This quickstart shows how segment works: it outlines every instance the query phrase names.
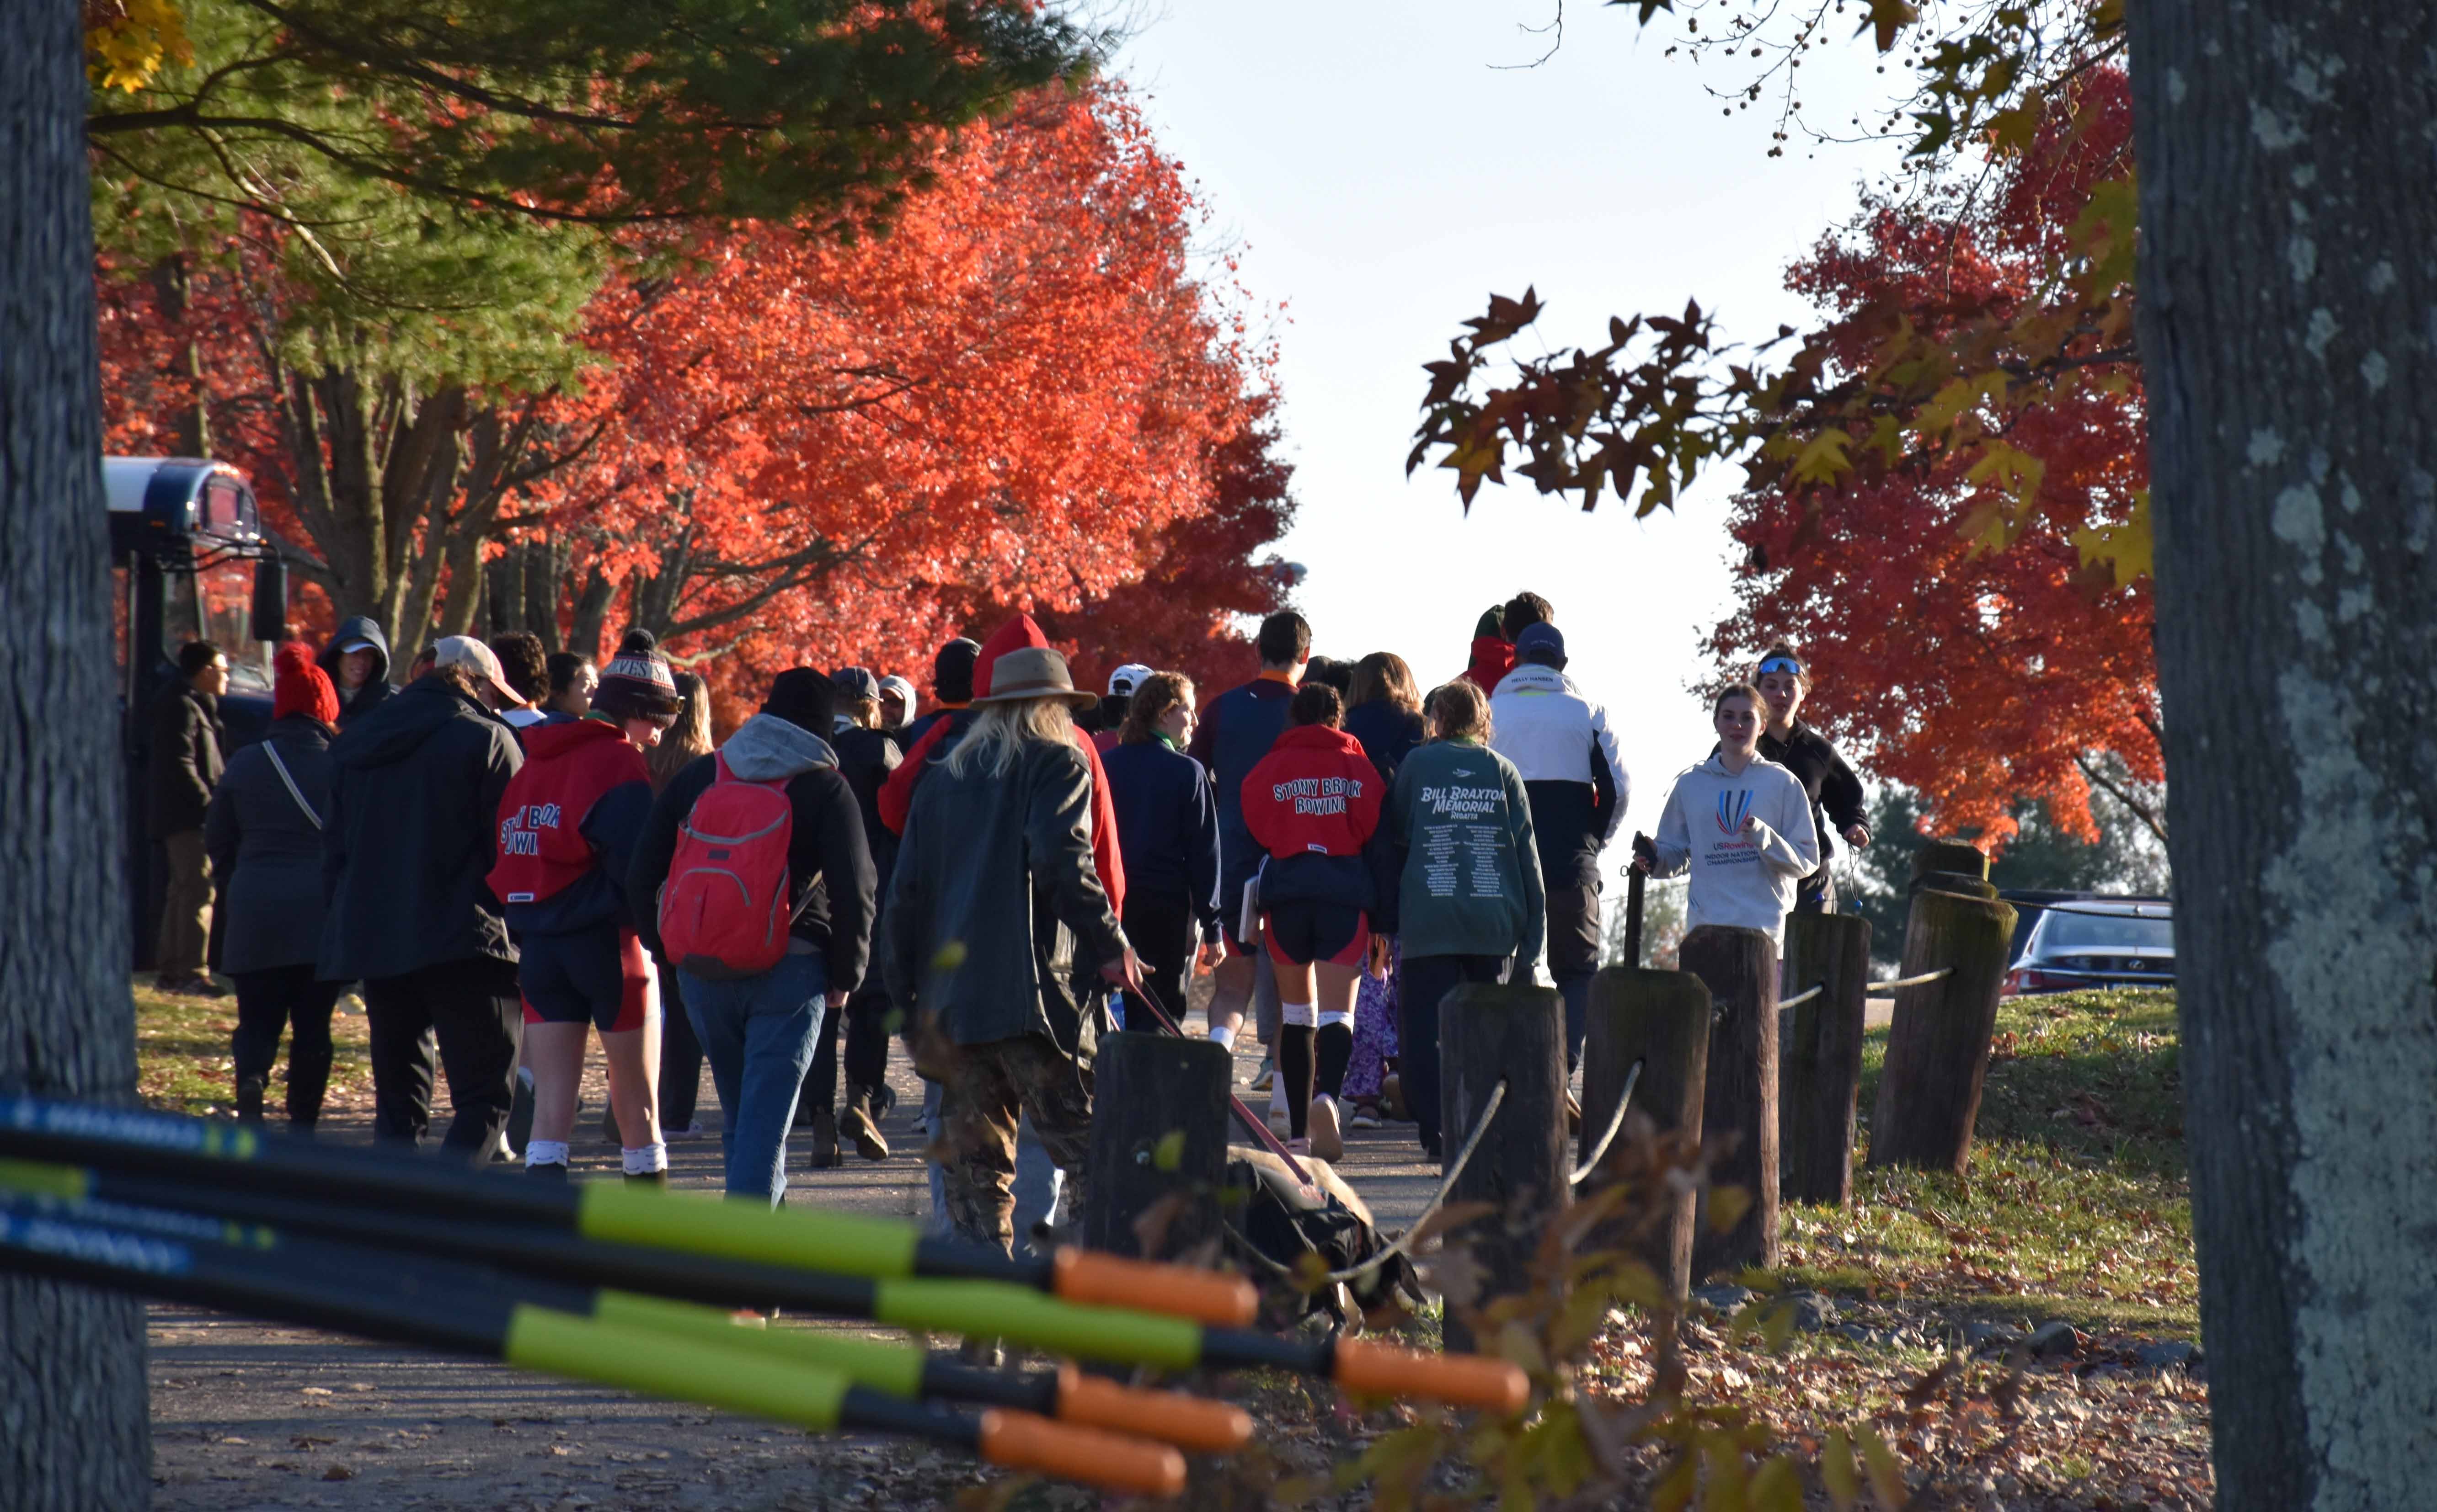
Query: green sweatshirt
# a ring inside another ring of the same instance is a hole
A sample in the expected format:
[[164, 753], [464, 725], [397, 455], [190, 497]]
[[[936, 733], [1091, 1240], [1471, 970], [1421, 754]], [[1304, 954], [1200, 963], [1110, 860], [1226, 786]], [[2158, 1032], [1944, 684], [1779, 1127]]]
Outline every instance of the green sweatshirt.
[[1524, 782], [1515, 766], [1491, 749], [1467, 741], [1438, 740], [1413, 749], [1399, 767], [1388, 808], [1399, 880], [1396, 931], [1404, 955], [1515, 956], [1515, 980], [1529, 980], [1529, 968], [1542, 954], [1545, 931], [1545, 895]]

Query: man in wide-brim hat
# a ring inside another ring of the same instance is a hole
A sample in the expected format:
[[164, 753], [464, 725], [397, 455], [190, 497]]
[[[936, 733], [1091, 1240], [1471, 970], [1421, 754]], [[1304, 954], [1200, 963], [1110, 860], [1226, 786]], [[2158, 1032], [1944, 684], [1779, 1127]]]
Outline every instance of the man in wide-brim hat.
[[1076, 962], [1094, 964], [1110, 982], [1138, 984], [1139, 967], [1092, 864], [1090, 766], [1074, 739], [1072, 714], [1098, 702], [1074, 686], [1065, 658], [1054, 649], [1023, 647], [999, 656], [970, 728], [915, 792], [884, 918], [882, 960], [893, 999], [906, 1012], [918, 1067], [941, 1086], [946, 1202], [958, 1236], [1008, 1251], [1013, 1239], [1013, 1181], [1019, 1116], [1028, 1113], [1044, 1148], [1066, 1175], [1074, 1211], [1082, 1211], [1091, 1103], [1090, 1063], [1097, 1029], [1074, 988]]

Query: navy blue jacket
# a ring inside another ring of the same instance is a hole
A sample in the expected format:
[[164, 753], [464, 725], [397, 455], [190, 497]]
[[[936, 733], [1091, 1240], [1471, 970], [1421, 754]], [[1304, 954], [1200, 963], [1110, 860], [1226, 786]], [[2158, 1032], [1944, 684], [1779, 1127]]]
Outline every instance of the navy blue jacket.
[[1366, 754], [1379, 771], [1385, 786], [1392, 788], [1397, 769], [1408, 755], [1422, 742], [1427, 730], [1421, 714], [1406, 710], [1383, 698], [1347, 709], [1342, 720], [1342, 729], [1360, 742]]
[[1212, 773], [1221, 835], [1222, 882], [1226, 896], [1232, 900], [1259, 867], [1266, 852], [1246, 828], [1241, 807], [1241, 785], [1255, 765], [1267, 756], [1285, 728], [1295, 688], [1282, 680], [1264, 677], [1221, 694], [1208, 705], [1187, 753]]
[[1216, 799], [1202, 764], [1155, 739], [1112, 748], [1101, 756], [1113, 802], [1128, 892], [1188, 897], [1204, 941], [1218, 938], [1219, 830]]

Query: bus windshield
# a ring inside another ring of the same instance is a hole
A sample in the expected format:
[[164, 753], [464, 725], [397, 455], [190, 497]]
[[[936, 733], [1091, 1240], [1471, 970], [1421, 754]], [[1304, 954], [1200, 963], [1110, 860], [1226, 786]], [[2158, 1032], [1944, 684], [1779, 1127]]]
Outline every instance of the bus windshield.
[[229, 556], [190, 572], [173, 571], [166, 575], [168, 598], [164, 619], [164, 658], [174, 663], [181, 646], [190, 640], [205, 640], [219, 647], [229, 660], [231, 690], [269, 694], [272, 687], [268, 660], [269, 646], [252, 639], [251, 619], [254, 565], [250, 559]]

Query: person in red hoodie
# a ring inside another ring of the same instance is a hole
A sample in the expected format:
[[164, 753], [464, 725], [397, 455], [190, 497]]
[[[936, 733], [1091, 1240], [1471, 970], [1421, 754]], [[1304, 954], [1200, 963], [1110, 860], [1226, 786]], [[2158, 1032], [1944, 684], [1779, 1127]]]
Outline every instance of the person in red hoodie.
[[629, 1180], [665, 1184], [667, 1158], [658, 1121], [656, 1082], [660, 1027], [657, 976], [638, 935], [625, 884], [632, 854], [654, 801], [644, 753], [675, 720], [680, 703], [670, 668], [648, 632], [631, 631], [603, 672], [588, 713], [577, 721], [532, 725], [523, 732], [526, 760], [502, 795], [499, 813], [498, 860], [487, 879], [522, 950], [518, 975], [524, 1007], [523, 1061], [533, 1075], [534, 1121], [525, 1154], [529, 1174], [565, 1178], [589, 1027], [599, 1029], [607, 1061], [610, 1099]]
[[1379, 838], [1384, 783], [1358, 739], [1341, 730], [1342, 703], [1335, 687], [1307, 681], [1291, 699], [1288, 726], [1241, 784], [1242, 813], [1248, 829], [1267, 853], [1257, 888], [1266, 921], [1265, 939], [1278, 982], [1282, 1023], [1277, 1050], [1277, 1073], [1285, 1081], [1291, 1149], [1329, 1161], [1341, 1157], [1344, 1144], [1336, 1104], [1351, 1056], [1353, 1014], [1359, 975], [1384, 976], [1388, 935], [1394, 932], [1394, 889], [1381, 884], [1388, 854]]
[[1482, 614], [1476, 625], [1468, 665], [1459, 677], [1479, 686], [1485, 694], [1494, 689], [1498, 683], [1512, 668], [1515, 656], [1515, 645], [1505, 637], [1502, 629], [1503, 606], [1494, 606]]

